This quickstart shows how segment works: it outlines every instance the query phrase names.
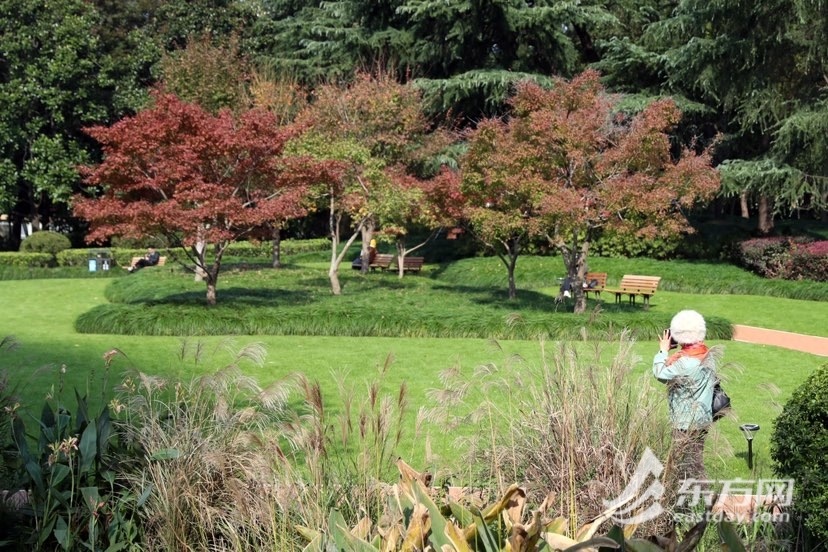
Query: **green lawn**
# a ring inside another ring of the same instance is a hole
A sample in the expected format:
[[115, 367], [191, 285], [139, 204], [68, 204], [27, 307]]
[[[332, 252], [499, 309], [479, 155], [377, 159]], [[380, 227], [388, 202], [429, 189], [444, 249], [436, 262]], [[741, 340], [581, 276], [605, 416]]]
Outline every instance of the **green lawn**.
[[[45, 393], [57, 382], [56, 369], [65, 364], [67, 385], [84, 388], [89, 378], [100, 379], [104, 353], [116, 347], [127, 356], [114, 364], [115, 371], [133, 367], [154, 374], [184, 376], [218, 368], [231, 360], [231, 351], [253, 342], [263, 343], [268, 353], [264, 366], [246, 365], [244, 370], [264, 385], [297, 371], [321, 382], [326, 401], [336, 410], [342, 381], [360, 391], [377, 378], [378, 369], [391, 354], [394, 364], [383, 381], [383, 390], [393, 394], [403, 381], [408, 386], [412, 405], [411, 426], [400, 453], [416, 465], [425, 462], [426, 438], [413, 435], [415, 408], [429, 405], [428, 391], [440, 386], [440, 372], [454, 365], [468, 371], [485, 362], [503, 363], [516, 354], [529, 363], [540, 363], [540, 346], [537, 340], [499, 340], [499, 348], [486, 338], [429, 338], [245, 335], [190, 338], [76, 333], [74, 325], [79, 316], [107, 304], [107, 296], [117, 295], [117, 286], [153, 287], [152, 273], [145, 273], [134, 279], [67, 279], [0, 281], [3, 309], [0, 318], [0, 336], [14, 335], [20, 346], [13, 350], [0, 352], [0, 358], [21, 387], [23, 403], [37, 410]], [[768, 443], [774, 417], [794, 388], [827, 359], [783, 349], [725, 341], [728, 365], [723, 369], [738, 418], [717, 423], [707, 448], [710, 475], [750, 478], [744, 459], [745, 445], [737, 424], [751, 421], [762, 426], [755, 443], [755, 473], [770, 477]], [[651, 261], [594, 259], [591, 269], [608, 271], [615, 280], [623, 273], [664, 274], [664, 290], [685, 288], [679, 275], [698, 271], [711, 279], [697, 291], [658, 291], [648, 311], [638, 310], [634, 315], [666, 320], [681, 308], [694, 308], [706, 315], [735, 323], [828, 336], [828, 302], [764, 296], [726, 294], [725, 286], [757, 287], [753, 277], [730, 267], [712, 269], [685, 263], [655, 264]], [[454, 287], [464, 284], [474, 304], [442, 303], [427, 305], [433, 311], [460, 309], [459, 316], [472, 317], [489, 308], [516, 309], [502, 299], [503, 270], [495, 259], [475, 259], [435, 268], [401, 286], [394, 276], [345, 274], [345, 296], [331, 298], [325, 286], [324, 263], [312, 262], [300, 268], [313, 274], [319, 304], [355, 301], [357, 306], [386, 293], [398, 298], [397, 303], [384, 302], [389, 312], [406, 308], [406, 285]], [[550, 302], [556, 288], [550, 284], [560, 259], [526, 258], [519, 265], [519, 294], [541, 299], [530, 307], [536, 317], [570, 316]], [[435, 464], [451, 464], [459, 455], [453, 437], [439, 427], [426, 427]], [[643, 377], [650, 377], [650, 362], [656, 347], [655, 330], [650, 336], [640, 335], [634, 351], [640, 356], [636, 371]], [[244, 284], [246, 275], [229, 273], [219, 283], [219, 300], [228, 303]], [[191, 283], [186, 276], [171, 275], [164, 285], [178, 286], [200, 302], [202, 288]], [[196, 343], [204, 344], [206, 352], [195, 362], [192, 352]], [[487, 287], [490, 306], [479, 300], [480, 287]], [[610, 316], [613, 305], [602, 305]], [[357, 299], [363, 286], [366, 297]]]

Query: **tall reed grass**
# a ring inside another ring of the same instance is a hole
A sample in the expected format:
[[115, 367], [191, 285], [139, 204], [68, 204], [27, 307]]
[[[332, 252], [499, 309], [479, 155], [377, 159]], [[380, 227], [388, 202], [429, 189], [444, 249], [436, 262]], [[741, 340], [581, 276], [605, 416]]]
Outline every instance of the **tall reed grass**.
[[[356, 389], [348, 384], [347, 374], [340, 374], [341, 408], [329, 411], [319, 385], [296, 373], [264, 389], [240, 370], [244, 360], [261, 364], [264, 352], [257, 344], [244, 347], [224, 369], [186, 382], [166, 380], [138, 372], [125, 379], [111, 408], [122, 415], [119, 427], [128, 446], [141, 453], [125, 475], [135, 495], [148, 497], [140, 509], [145, 550], [290, 550], [302, 548], [296, 526], [324, 528], [333, 508], [351, 522], [364, 517], [377, 521], [384, 514], [383, 483], [391, 477], [403, 431], [408, 400], [405, 385], [392, 395], [382, 391], [382, 380], [393, 362], [388, 358], [367, 390]], [[195, 358], [203, 354], [197, 346], [193, 351]]]
[[583, 339], [581, 343], [563, 342], [548, 350], [543, 342], [543, 360], [540, 366], [532, 366], [517, 358], [506, 359], [505, 363], [481, 366], [468, 375], [452, 369], [443, 374], [444, 387], [433, 392], [431, 397], [437, 405], [428, 412], [428, 420], [449, 427], [460, 428], [470, 423], [480, 428], [471, 439], [464, 438], [461, 446], [467, 450], [465, 472], [455, 476], [473, 485], [490, 484], [502, 492], [509, 483], [516, 482], [527, 488], [527, 499], [536, 504], [546, 501], [552, 504], [551, 513], [567, 518], [574, 529], [606, 509], [605, 501], [620, 496], [646, 449], [650, 448], [663, 462], [669, 457], [670, 427], [664, 408], [665, 391], [652, 385], [653, 377], [634, 375], [633, 368], [637, 360], [632, 351], [633, 341], [623, 334], [617, 352], [608, 358], [607, 345]]

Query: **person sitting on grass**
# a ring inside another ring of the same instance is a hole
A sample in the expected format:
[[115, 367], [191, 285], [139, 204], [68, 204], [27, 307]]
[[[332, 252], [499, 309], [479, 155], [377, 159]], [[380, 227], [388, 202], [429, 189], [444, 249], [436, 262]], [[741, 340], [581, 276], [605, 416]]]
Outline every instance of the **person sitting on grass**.
[[144, 267], [149, 266], [154, 266], [158, 264], [160, 257], [160, 255], [154, 247], [149, 247], [146, 254], [129, 267], [126, 269], [131, 273]]

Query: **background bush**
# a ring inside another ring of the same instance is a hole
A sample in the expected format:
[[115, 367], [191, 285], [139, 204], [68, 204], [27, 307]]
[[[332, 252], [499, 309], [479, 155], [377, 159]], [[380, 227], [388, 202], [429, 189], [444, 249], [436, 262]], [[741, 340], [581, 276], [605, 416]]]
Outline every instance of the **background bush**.
[[795, 280], [806, 279], [824, 282], [828, 282], [828, 241], [818, 241], [807, 244], [797, 244], [792, 247], [786, 278]]
[[40, 231], [34, 233], [21, 242], [20, 252], [35, 252], [48, 253], [54, 256], [61, 251], [71, 248], [71, 243], [68, 237], [53, 231]]
[[48, 267], [54, 261], [54, 256], [49, 253], [29, 253], [7, 252], [0, 252], [0, 267], [14, 267], [21, 268]]
[[801, 280], [828, 281], [828, 241], [813, 241], [809, 238], [768, 237], [751, 239], [739, 243], [734, 252], [734, 262], [743, 267], [765, 278], [778, 278], [792, 280]]
[[816, 371], [794, 392], [776, 421], [771, 440], [771, 454], [777, 474], [795, 480], [795, 491], [793, 499], [793, 508], [813, 535], [823, 541], [828, 538], [828, 363]]

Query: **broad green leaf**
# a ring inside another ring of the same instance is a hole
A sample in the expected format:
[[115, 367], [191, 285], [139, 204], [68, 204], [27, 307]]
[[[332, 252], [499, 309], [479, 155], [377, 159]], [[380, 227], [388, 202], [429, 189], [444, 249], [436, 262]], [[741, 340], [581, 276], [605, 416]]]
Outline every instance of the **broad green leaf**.
[[146, 502], [150, 496], [154, 488], [154, 483], [148, 483], [146, 487], [142, 492], [135, 505], [139, 508], [143, 507]]
[[321, 533], [320, 531], [303, 526], [299, 525], [296, 525], [295, 528], [298, 533], [309, 542], [312, 542], [317, 539], [321, 539]]
[[742, 541], [739, 536], [734, 523], [723, 521], [718, 524], [718, 533], [723, 542], [722, 549], [725, 552], [744, 552], [746, 549]]
[[76, 416], [75, 414], [76, 431], [79, 432], [86, 425], [89, 420], [87, 400], [85, 396], [82, 397], [77, 389], [75, 389], [75, 395], [77, 407]]
[[56, 463], [51, 466], [51, 471], [49, 483], [52, 488], [55, 489], [63, 482], [66, 477], [70, 475], [71, 471], [67, 465], [60, 463]]
[[99, 491], [97, 487], [84, 487], [80, 488], [84, 503], [91, 514], [94, 514], [97, 508], [97, 506], [101, 501]]
[[546, 524], [544, 528], [547, 533], [563, 534], [562, 535], [566, 534], [568, 527], [568, 520], [563, 517], [557, 517], [551, 521]]
[[336, 544], [338, 550], [346, 550], [356, 552], [375, 552], [378, 550], [370, 544], [351, 533], [344, 518], [338, 510], [335, 509], [331, 511], [328, 523], [330, 533]]
[[431, 538], [432, 544], [437, 550], [441, 550], [445, 546], [449, 547], [449, 550], [455, 550], [454, 545], [447, 531], [447, 525], [451, 523], [442, 516], [439, 508], [425, 491], [419, 481], [412, 481], [411, 486], [418, 501], [428, 509], [429, 515], [431, 522]]
[[97, 454], [97, 427], [94, 419], [87, 426], [81, 436], [79, 445], [80, 461], [80, 474], [87, 474], [92, 467]]
[[[472, 536], [469, 542], [481, 543], [485, 552], [496, 552], [500, 551], [502, 547], [499, 544], [494, 534], [489, 526], [484, 520], [480, 511], [476, 509], [471, 512], [473, 516], [476, 531]], [[466, 534], [468, 535], [471, 527], [468, 527]]]
[[58, 542], [64, 550], [68, 550], [70, 547], [70, 532], [66, 521], [61, 515], [57, 519], [53, 533]]
[[14, 416], [12, 423], [12, 433], [15, 443], [23, 461], [27, 462], [32, 460], [31, 454], [29, 449], [27, 437], [25, 431], [25, 426], [19, 416]]
[[45, 488], [42, 471], [40, 465], [36, 462], [31, 459], [25, 463], [25, 468], [30, 477], [38, 491], [42, 494], [45, 493]]

